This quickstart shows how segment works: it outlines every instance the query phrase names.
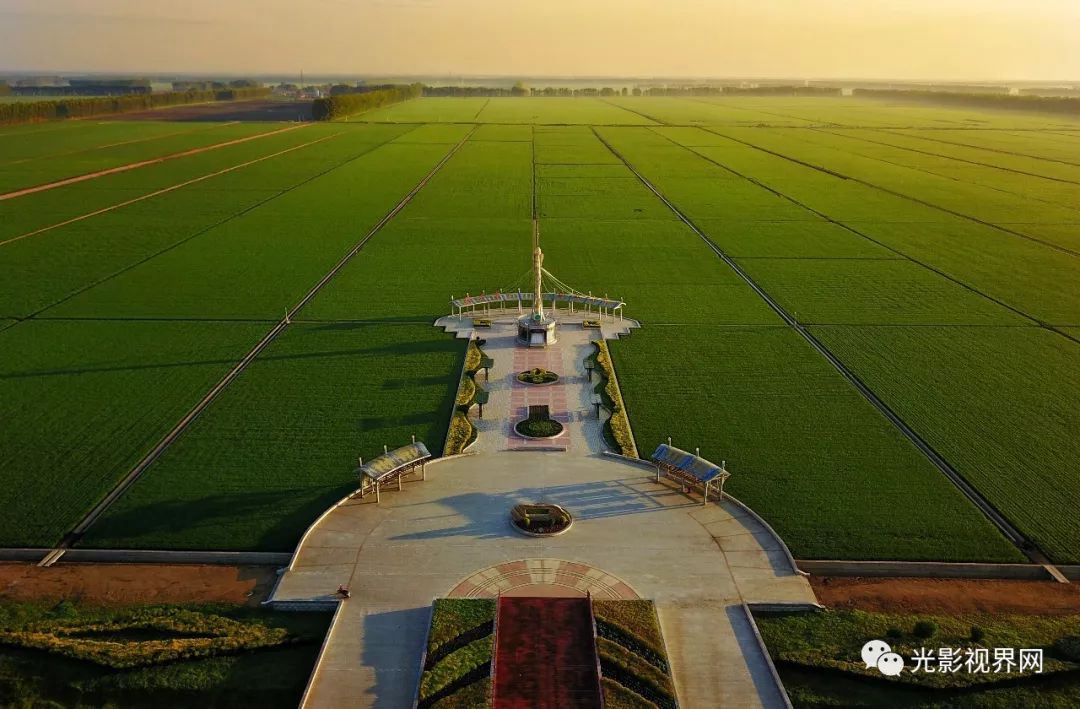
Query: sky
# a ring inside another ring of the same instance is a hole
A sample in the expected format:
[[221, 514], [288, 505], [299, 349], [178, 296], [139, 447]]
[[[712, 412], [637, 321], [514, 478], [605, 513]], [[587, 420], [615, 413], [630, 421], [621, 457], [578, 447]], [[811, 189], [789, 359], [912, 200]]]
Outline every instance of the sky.
[[0, 71], [273, 74], [412, 75], [854, 78], [964, 81], [1080, 80], [1080, 0], [183, 0], [0, 0]]

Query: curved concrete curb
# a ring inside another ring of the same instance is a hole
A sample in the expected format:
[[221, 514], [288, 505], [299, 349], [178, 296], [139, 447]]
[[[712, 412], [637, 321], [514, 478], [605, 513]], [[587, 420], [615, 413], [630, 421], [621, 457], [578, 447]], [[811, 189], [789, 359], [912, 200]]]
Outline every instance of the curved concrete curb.
[[[326, 517], [343, 504], [347, 502], [357, 495], [360, 491], [359, 488], [345, 496], [329, 507], [312, 522], [307, 528], [291, 554], [286, 571], [293, 570], [296, 558], [312, 532]], [[475, 454], [466, 452], [449, 456], [445, 456], [429, 460], [425, 464], [428, 468], [438, 463]], [[274, 594], [273, 592], [269, 595], [272, 598]], [[276, 591], [276, 583], [274, 591]]]
[[1044, 580], [1055, 578], [1044, 566], [1037, 564], [1018, 564], [885, 561], [805, 560], [799, 560], [798, 565], [812, 574], [822, 576], [861, 577], [903, 577]]
[[648, 461], [628, 456], [608, 450], [604, 450], [602, 454], [604, 456], [618, 459], [624, 462], [642, 467], [645, 467], [655, 472], [655, 465]]
[[[725, 492], [723, 497], [731, 502], [761, 525], [777, 542], [791, 568], [793, 574], [804, 576], [810, 575], [801, 569], [784, 541], [766, 521], [753, 510], [729, 493]], [[608, 457], [615, 458], [627, 463], [647, 468], [655, 472], [656, 467], [653, 463], [637, 458], [630, 457], [610, 451], [604, 451], [603, 455]]]
[[793, 573], [797, 575], [808, 576], [809, 573], [799, 568], [797, 563], [785, 542], [765, 520], [753, 510], [736, 498], [725, 492], [724, 497], [751, 516], [756, 521], [775, 539], [789, 564]]
[[776, 669], [775, 665], [759, 631], [752, 613], [750, 606], [745, 602], [741, 604], [742, 611], [752, 631], [753, 635], [766, 663], [776, 689], [786, 709], [793, 709], [790, 699]]

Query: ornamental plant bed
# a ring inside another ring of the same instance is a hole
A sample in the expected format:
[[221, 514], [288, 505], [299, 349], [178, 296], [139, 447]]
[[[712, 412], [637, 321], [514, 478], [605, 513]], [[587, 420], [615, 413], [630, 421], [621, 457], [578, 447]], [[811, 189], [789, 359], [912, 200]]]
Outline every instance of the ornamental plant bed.
[[539, 536], [552, 536], [561, 534], [567, 531], [573, 523], [573, 519], [569, 512], [560, 506], [546, 503], [524, 504], [515, 505], [511, 511], [511, 524], [519, 531], [528, 535]]
[[525, 384], [532, 385], [548, 385], [556, 383], [559, 379], [559, 375], [555, 373], [545, 369], [537, 367], [521, 372], [517, 375], [517, 380]]
[[527, 419], [515, 423], [515, 431], [524, 438], [537, 439], [552, 438], [561, 435], [564, 429], [561, 423], [551, 418], [548, 406], [544, 405], [529, 406], [529, 414]]

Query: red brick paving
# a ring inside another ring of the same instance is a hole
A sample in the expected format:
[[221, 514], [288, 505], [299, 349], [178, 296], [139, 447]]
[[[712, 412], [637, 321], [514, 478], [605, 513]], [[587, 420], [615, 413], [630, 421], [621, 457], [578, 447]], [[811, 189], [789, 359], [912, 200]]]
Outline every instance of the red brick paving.
[[555, 709], [600, 707], [600, 695], [588, 601], [583, 598], [527, 598], [502, 597], [499, 601], [497, 646], [495, 650], [495, 686], [494, 709]]

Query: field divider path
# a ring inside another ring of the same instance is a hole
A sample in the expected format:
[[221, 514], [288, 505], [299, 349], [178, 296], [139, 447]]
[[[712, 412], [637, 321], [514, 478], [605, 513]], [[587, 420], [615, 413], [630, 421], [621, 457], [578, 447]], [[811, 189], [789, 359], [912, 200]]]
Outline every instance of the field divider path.
[[[976, 149], [1008, 155], [1061, 164], [1074, 167], [1080, 167], [1080, 163], [1073, 162], [991, 147], [951, 141], [919, 134], [899, 133], [895, 131], [900, 129], [880, 128], [872, 128], [868, 130], [909, 138], [917, 138], [942, 144]], [[946, 128], [914, 128], [909, 130], [957, 130]], [[1037, 133], [1052, 132], [1041, 129], [1027, 129], [1028, 131]], [[971, 130], [985, 130], [983, 129], [967, 129]]]
[[779, 317], [821, 355], [945, 475], [994, 525], [1034, 563], [1043, 566], [1059, 582], [1069, 582], [1051, 563], [1044, 553], [1017, 529], [957, 471], [924, 440], [835, 355], [776, 301], [725, 252], [638, 170], [594, 128], [593, 132], [602, 143], [659, 199], [753, 290], [762, 298]]
[[[68, 301], [91, 289], [122, 275], [211, 231], [242, 217], [274, 200], [319, 178], [395, 140], [396, 136], [373, 145], [361, 153], [262, 199], [258, 202], [201, 229], [143, 258], [93, 282], [41, 308], [20, 320], [37, 318], [47, 311]], [[220, 172], [226, 172], [339, 137], [344, 133], [339, 132], [229, 168]], [[121, 320], [139, 320], [177, 321], [176, 318], [117, 318]], [[64, 319], [103, 320], [111, 318], [91, 317]], [[195, 318], [191, 320], [206, 322], [208, 318]], [[204, 176], [193, 181], [205, 180], [211, 176]], [[182, 184], [167, 189], [178, 189]]]
[[303, 123], [275, 130], [187, 150], [175, 153], [102, 170], [1, 194], [0, 201], [4, 201], [98, 178], [161, 163], [259, 139], [307, 127], [310, 123]]
[[292, 317], [310, 302], [348, 263], [368, 242], [402, 211], [469, 139], [475, 131], [475, 126], [444, 155], [442, 159], [384, 216], [317, 282], [299, 302], [286, 312], [285, 316], [201, 399], [124, 477], [37, 565], [45, 567], [53, 565], [70, 549], [116, 500], [120, 498], [162, 454], [215, 399], [230, 384], [291, 324]]
[[920, 198], [905, 194], [860, 178], [837, 172], [821, 165], [817, 165], [756, 144], [733, 137], [703, 126], [702, 130], [753, 149], [837, 178], [850, 181], [933, 209], [1027, 240], [1075, 257], [1080, 257], [1080, 252], [970, 215], [934, 203]]
[[[1048, 180], [1071, 185], [1080, 185], [1080, 181], [1056, 177], [950, 155], [930, 151], [903, 145], [899, 145], [858, 135], [850, 135], [843, 132], [815, 128], [811, 131], [827, 135], [883, 146], [927, 156], [983, 167], [1010, 173]], [[890, 164], [895, 164], [933, 174], [938, 174], [926, 169], [895, 163], [877, 158], [870, 158], [881, 160]], [[993, 189], [1011, 194], [1018, 194], [997, 188]], [[967, 182], [971, 184], [977, 184], [983, 187], [989, 186], [975, 182]], [[865, 157], [871, 157], [858, 153], [853, 153]], [[1070, 207], [1077, 208], [1072, 205], [1062, 205]], [[963, 181], [956, 178], [948, 178]]]
[[40, 234], [103, 214], [195, 184], [218, 176], [322, 142], [341, 135], [341, 133], [336, 133], [312, 141], [291, 147], [210, 173], [137, 197], [44, 227], [35, 230], [24, 234], [0, 241], [1, 246]]
[[[824, 213], [809, 206], [793, 197], [766, 184], [755, 178], [740, 172], [722, 163], [692, 147], [683, 145], [653, 130], [653, 132], [671, 143], [732, 174], [739, 177], [760, 188], [820, 218], [907, 260], [940, 276], [974, 294], [984, 298], [1030, 321], [1035, 326], [1051, 329], [1067, 337], [1068, 335], [1055, 329], [1031, 315], [1009, 304], [983, 292], [945, 272], [931, 265], [910, 256], [892, 246]], [[800, 257], [806, 260], [838, 260], [833, 257]], [[750, 258], [775, 258], [773, 257], [749, 257]], [[846, 260], [864, 260], [847, 258]], [[744, 261], [748, 257], [740, 257]]]
[[153, 141], [180, 135], [188, 135], [205, 130], [230, 126], [240, 123], [240, 121], [230, 121], [222, 123], [210, 123], [194, 128], [164, 134], [132, 139], [56, 153], [41, 155], [0, 163], [0, 166], [7, 167], [42, 160], [47, 160], [128, 145]]

